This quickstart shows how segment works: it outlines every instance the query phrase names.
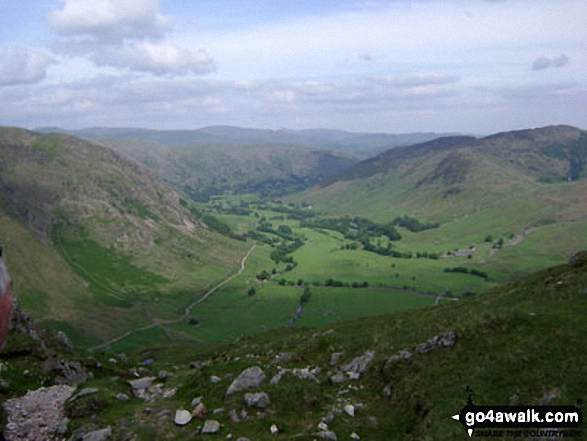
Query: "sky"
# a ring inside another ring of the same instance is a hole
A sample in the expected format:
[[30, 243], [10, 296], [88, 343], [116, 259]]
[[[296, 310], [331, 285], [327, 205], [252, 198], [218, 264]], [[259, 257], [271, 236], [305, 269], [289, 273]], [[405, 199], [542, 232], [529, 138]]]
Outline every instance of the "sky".
[[52, 125], [68, 129], [99, 126], [165, 129], [196, 129], [210, 124], [272, 129], [330, 128], [358, 132], [451, 132], [484, 134], [564, 123], [587, 129], [587, 3], [583, 0], [200, 0], [1, 0], [0, 5], [0, 124], [32, 128]]

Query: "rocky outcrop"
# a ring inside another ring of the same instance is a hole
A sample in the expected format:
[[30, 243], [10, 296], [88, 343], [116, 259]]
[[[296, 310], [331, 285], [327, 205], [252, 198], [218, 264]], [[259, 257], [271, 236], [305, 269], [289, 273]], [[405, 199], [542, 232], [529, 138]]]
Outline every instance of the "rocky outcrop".
[[72, 395], [76, 388], [64, 385], [60, 385], [28, 392], [25, 396], [8, 400], [3, 404], [8, 417], [5, 429], [5, 435], [8, 440], [38, 440], [53, 441], [62, 440], [67, 428], [68, 420], [64, 415], [63, 405]]
[[268, 394], [264, 392], [259, 393], [247, 393], [244, 398], [244, 399], [248, 407], [266, 408], [270, 404], [270, 400]]
[[260, 367], [256, 366], [247, 369], [242, 372], [232, 383], [226, 392], [226, 396], [229, 396], [235, 393], [257, 387], [266, 379], [266, 375]]
[[85, 370], [83, 366], [76, 362], [68, 361], [62, 358], [59, 357], [55, 358], [51, 358], [45, 361], [42, 366], [42, 370], [44, 374], [52, 373], [56, 375], [55, 383], [59, 384], [67, 384], [75, 386], [82, 384], [93, 377], [92, 373]]

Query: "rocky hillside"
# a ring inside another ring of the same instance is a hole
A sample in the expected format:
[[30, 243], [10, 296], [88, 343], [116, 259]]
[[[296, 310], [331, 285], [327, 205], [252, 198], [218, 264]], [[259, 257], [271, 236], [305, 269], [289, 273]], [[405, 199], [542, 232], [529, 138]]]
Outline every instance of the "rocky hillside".
[[[237, 269], [247, 248], [246, 244], [213, 232], [187, 209], [187, 205], [171, 187], [158, 181], [147, 169], [102, 146], [64, 134], [40, 134], [16, 128], [0, 128], [0, 215], [4, 220], [0, 239], [7, 247], [9, 268], [14, 274], [16, 290], [28, 312], [55, 329], [76, 329], [71, 338], [79, 344], [90, 344], [118, 334], [126, 328], [153, 322], [150, 303], [157, 303], [158, 314], [170, 314], [193, 301], [193, 297], [203, 293], [209, 284], [222, 279]], [[31, 275], [30, 268], [33, 263], [44, 276]]]
[[450, 305], [344, 323], [331, 328], [302, 330], [291, 328], [212, 346], [164, 346], [134, 354], [97, 353], [92, 355], [71, 353], [65, 336], [38, 336], [28, 321], [10, 333], [7, 347], [0, 352], [2, 359], [0, 395], [4, 402], [4, 431], [9, 439], [23, 439], [39, 433], [47, 440], [64, 438], [102, 440], [194, 439], [204, 433], [207, 439], [382, 439], [414, 440], [431, 439], [465, 439], [464, 427], [450, 418], [464, 406], [471, 388], [477, 405], [574, 405], [587, 388], [585, 372], [587, 348], [582, 332], [587, 308], [587, 253], [578, 253], [567, 265], [551, 268], [488, 293]]

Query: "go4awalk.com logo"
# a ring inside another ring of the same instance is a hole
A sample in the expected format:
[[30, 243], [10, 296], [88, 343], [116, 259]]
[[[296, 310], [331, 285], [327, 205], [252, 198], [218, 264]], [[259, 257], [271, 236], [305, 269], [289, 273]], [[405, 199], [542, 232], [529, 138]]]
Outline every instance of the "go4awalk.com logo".
[[583, 424], [583, 410], [576, 406], [478, 406], [473, 403], [472, 392], [470, 389], [467, 403], [459, 413], [452, 416], [454, 420], [459, 421], [465, 428], [469, 436], [484, 437], [512, 437], [561, 438], [567, 439], [581, 437], [582, 433], [578, 428]]

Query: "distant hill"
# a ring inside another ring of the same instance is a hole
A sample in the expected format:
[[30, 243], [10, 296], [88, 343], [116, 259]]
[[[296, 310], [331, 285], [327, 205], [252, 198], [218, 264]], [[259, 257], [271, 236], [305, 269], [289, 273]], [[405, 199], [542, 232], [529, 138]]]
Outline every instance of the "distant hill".
[[204, 201], [212, 194], [235, 193], [254, 193], [277, 196], [303, 190], [323, 181], [333, 174], [342, 172], [363, 159], [361, 155], [330, 150], [290, 145], [217, 145], [195, 146], [162, 146], [155, 143], [127, 138], [97, 138], [96, 141], [149, 168], [195, 200]]
[[[188, 304], [211, 283], [235, 271], [247, 247], [244, 243], [214, 233], [186, 207], [185, 203], [169, 185], [161, 183], [145, 168], [102, 146], [64, 134], [40, 134], [16, 128], [0, 128], [0, 214], [4, 220], [0, 241], [6, 245], [7, 261], [17, 275], [15, 288], [23, 302], [37, 318], [57, 328], [72, 326], [76, 331], [71, 336], [78, 341], [95, 342], [141, 323], [151, 324], [151, 308], [156, 307], [160, 314], [170, 313]], [[45, 277], [31, 278], [29, 264]]]
[[437, 138], [443, 134], [428, 133], [389, 134], [385, 133], [355, 133], [339, 130], [319, 129], [297, 130], [282, 129], [278, 130], [256, 129], [243, 128], [230, 126], [210, 126], [195, 130], [156, 130], [125, 128], [110, 128], [100, 127], [69, 131], [55, 127], [46, 127], [35, 130], [42, 132], [64, 132], [85, 138], [130, 138], [138, 140], [152, 142], [166, 146], [236, 145], [295, 145], [346, 151], [374, 151], [400, 146], [405, 146]]
[[581, 232], [587, 232], [587, 132], [570, 126], [554, 126], [537, 129], [502, 133], [483, 138], [461, 137], [447, 137], [407, 147], [391, 149], [357, 164], [341, 173], [332, 176], [314, 188], [290, 198], [291, 201], [306, 202], [334, 216], [354, 216], [358, 213], [378, 222], [389, 222], [397, 216], [409, 215], [423, 222], [441, 223], [441, 228], [419, 233], [411, 239], [415, 243], [431, 241], [440, 245], [456, 239], [466, 247], [488, 236], [519, 236], [519, 241], [539, 228], [551, 235], [540, 242], [542, 246], [567, 252], [584, 243]]

